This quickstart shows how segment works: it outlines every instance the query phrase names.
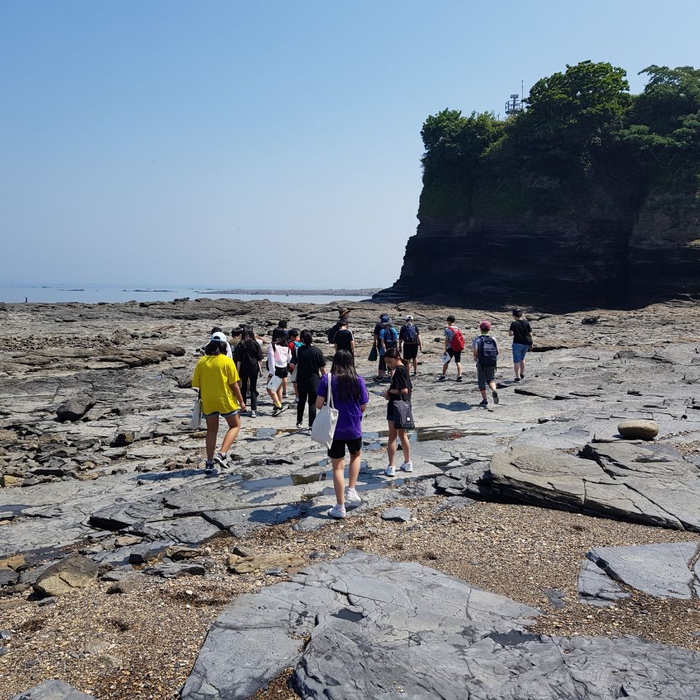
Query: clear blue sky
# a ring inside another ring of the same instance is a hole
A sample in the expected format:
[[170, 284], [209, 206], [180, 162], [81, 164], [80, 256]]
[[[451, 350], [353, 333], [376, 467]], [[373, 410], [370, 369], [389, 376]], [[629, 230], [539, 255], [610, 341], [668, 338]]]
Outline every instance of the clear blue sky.
[[641, 3], [637, 0], [496, 2], [392, 0], [207, 0], [0, 0], [0, 282], [179, 284], [248, 287], [328, 287], [389, 286], [398, 276], [407, 239], [414, 234], [421, 181], [421, 126], [426, 117], [445, 108], [501, 112], [508, 94], [581, 60], [608, 61], [627, 70], [633, 92], [640, 92], [645, 82], [636, 73], [650, 64], [699, 66], [700, 1], [694, 0]]

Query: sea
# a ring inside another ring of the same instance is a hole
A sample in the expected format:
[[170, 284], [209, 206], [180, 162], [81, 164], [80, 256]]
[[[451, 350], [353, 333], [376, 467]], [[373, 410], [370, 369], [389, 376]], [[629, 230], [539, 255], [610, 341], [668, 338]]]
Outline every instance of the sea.
[[354, 296], [350, 295], [336, 296], [320, 294], [256, 294], [252, 289], [250, 294], [224, 294], [196, 286], [167, 286], [154, 288], [129, 285], [70, 284], [60, 285], [37, 285], [0, 285], [0, 302], [13, 303], [29, 302], [34, 303], [76, 302], [89, 303], [105, 302], [110, 303], [134, 301], [171, 301], [175, 299], [188, 297], [194, 299], [199, 297], [236, 299], [246, 301], [267, 299], [271, 301], [287, 303], [307, 303], [326, 304], [342, 299], [351, 299], [357, 301], [369, 299], [369, 296]]

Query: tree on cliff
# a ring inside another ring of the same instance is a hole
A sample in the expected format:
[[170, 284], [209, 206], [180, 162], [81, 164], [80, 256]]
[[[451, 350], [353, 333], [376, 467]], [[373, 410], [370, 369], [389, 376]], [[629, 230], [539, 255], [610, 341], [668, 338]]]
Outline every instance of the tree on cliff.
[[471, 196], [482, 175], [480, 166], [484, 152], [503, 134], [504, 124], [491, 113], [472, 113], [467, 118], [458, 110], [446, 110], [427, 118], [421, 132], [425, 150], [422, 160], [424, 171], [423, 177], [424, 191], [430, 194], [430, 201], [421, 202], [421, 208], [428, 209], [437, 214], [449, 210], [456, 210], [467, 215], [471, 207]]
[[664, 66], [651, 65], [639, 73], [649, 75], [649, 80], [642, 94], [636, 98], [629, 117], [629, 126], [621, 135], [622, 140], [638, 152], [640, 164], [650, 176], [657, 175], [661, 170], [668, 184], [698, 186], [698, 162], [700, 158], [700, 71], [689, 66], [672, 69]]

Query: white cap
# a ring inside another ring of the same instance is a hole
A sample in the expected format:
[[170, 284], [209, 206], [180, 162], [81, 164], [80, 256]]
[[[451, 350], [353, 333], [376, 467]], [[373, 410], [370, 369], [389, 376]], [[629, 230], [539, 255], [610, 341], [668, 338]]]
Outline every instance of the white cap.
[[405, 318], [406, 321], [413, 320], [413, 316], [409, 314]]
[[211, 335], [210, 340], [210, 341], [227, 342], [227, 338], [225, 334], [222, 332], [216, 332]]

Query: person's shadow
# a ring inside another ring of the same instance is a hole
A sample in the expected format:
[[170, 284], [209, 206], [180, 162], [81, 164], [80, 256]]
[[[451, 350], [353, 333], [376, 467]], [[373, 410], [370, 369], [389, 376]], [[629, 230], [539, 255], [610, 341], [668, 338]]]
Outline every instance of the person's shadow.
[[460, 411], [465, 411], [470, 410], [474, 407], [470, 403], [462, 401], [454, 401], [448, 404], [444, 403], [437, 403], [436, 407], [455, 412]]

